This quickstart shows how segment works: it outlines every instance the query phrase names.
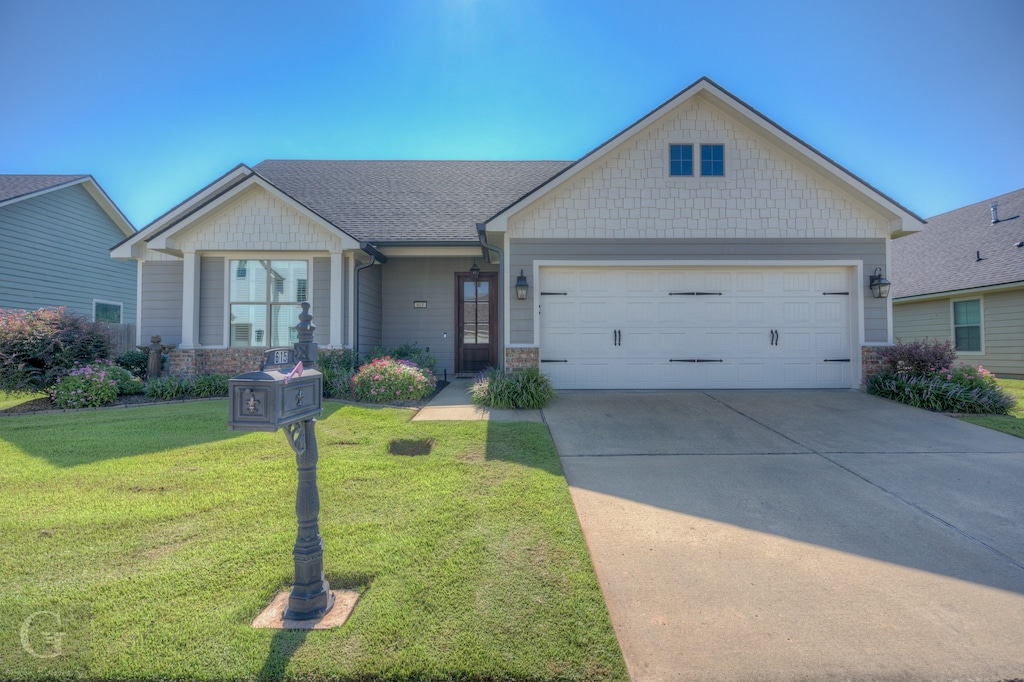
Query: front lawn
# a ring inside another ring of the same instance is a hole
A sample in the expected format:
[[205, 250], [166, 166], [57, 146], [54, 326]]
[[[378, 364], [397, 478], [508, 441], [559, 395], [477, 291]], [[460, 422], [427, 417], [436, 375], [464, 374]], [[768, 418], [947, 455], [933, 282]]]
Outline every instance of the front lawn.
[[295, 525], [295, 462], [283, 434], [229, 433], [225, 400], [114, 410], [4, 417], [0, 426], [0, 677], [17, 679], [388, 680], [626, 680], [627, 675], [550, 436], [544, 424], [505, 422], [410, 422], [411, 410], [328, 404], [317, 428], [324, 565], [332, 587], [358, 590], [362, 596], [349, 622], [338, 629], [312, 632], [253, 629], [249, 623], [277, 592], [290, 586]]
[[0, 390], [0, 411], [35, 399], [46, 397], [46, 393], [19, 394], [9, 393]]
[[962, 419], [968, 422], [1010, 434], [1024, 439], [1024, 380], [998, 379], [998, 383], [1006, 392], [1015, 396], [1017, 400], [1015, 408], [1006, 416], [989, 415], [983, 416], [966, 416]]

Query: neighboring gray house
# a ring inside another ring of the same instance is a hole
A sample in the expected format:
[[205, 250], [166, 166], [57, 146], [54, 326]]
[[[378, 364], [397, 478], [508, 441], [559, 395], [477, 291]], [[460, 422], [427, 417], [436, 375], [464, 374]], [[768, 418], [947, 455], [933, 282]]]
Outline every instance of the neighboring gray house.
[[878, 345], [892, 343], [891, 301], [870, 296], [869, 275], [888, 264], [890, 238], [918, 230], [922, 220], [705, 78], [693, 84], [576, 162], [350, 161], [266, 161], [251, 168], [240, 165], [111, 250], [112, 257], [137, 261], [140, 275], [140, 339], [156, 333], [179, 348], [170, 355], [172, 372], [234, 372], [251, 367], [265, 347], [290, 344], [300, 301], [310, 301], [321, 348], [417, 343], [430, 349], [449, 373], [472, 373], [488, 366], [539, 366], [559, 388], [856, 388]]
[[930, 218], [926, 230], [898, 240], [892, 245], [892, 297], [894, 301], [894, 336], [903, 341], [924, 339], [953, 340], [959, 360], [984, 367], [1000, 376], [1024, 378], [1024, 208], [1024, 188]]
[[136, 232], [131, 224], [90, 175], [0, 175], [0, 308], [26, 310], [62, 306], [91, 320], [134, 323], [136, 318], [136, 270], [132, 265], [110, 260], [109, 248]]

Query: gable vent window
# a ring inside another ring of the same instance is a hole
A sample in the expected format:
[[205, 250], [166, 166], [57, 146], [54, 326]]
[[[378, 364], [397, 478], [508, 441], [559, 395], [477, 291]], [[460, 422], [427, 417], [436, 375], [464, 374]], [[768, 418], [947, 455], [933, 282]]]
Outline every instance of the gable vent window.
[[693, 145], [687, 144], [672, 144], [670, 147], [670, 176], [693, 176]]
[[720, 144], [702, 144], [700, 149], [701, 163], [701, 176], [724, 176], [724, 145]]

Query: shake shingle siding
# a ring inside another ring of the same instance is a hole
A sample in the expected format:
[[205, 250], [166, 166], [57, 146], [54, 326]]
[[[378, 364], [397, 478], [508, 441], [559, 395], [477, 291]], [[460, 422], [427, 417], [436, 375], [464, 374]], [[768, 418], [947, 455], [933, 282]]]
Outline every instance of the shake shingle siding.
[[123, 304], [121, 321], [134, 323], [136, 316], [136, 263], [111, 260], [108, 250], [125, 236], [81, 185], [73, 185], [0, 206], [0, 307], [19, 309], [66, 306], [69, 310], [92, 319], [94, 300]]

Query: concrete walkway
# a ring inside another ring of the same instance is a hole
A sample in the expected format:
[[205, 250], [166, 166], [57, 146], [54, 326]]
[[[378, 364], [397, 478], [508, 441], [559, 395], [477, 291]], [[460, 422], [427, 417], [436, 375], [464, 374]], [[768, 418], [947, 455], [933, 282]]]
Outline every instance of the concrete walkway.
[[1001, 680], [1024, 677], [1024, 440], [852, 391], [679, 391], [675, 392], [565, 392], [543, 413], [556, 443], [608, 607], [632, 680]]
[[543, 421], [540, 410], [512, 410], [492, 409], [475, 405], [472, 402], [469, 390], [472, 383], [472, 379], [455, 379], [414, 416], [412, 421], [451, 421], [474, 420], [509, 421]]

